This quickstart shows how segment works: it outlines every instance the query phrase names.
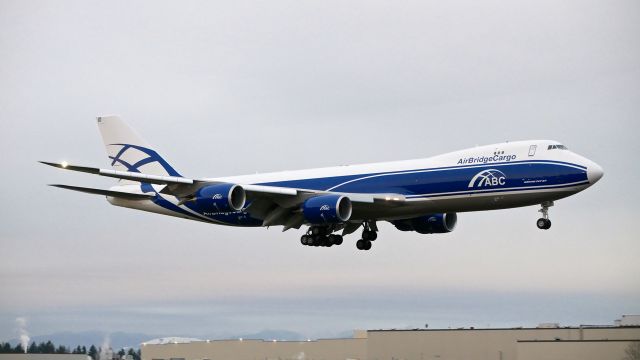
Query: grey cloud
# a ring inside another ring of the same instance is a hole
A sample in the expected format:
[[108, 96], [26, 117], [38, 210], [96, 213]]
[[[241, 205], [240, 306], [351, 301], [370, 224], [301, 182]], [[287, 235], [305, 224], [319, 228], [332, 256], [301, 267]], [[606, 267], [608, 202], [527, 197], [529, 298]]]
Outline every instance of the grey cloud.
[[[26, 315], [34, 332], [95, 328], [96, 318], [119, 312], [103, 326], [116, 329], [143, 324], [199, 334], [215, 333], [228, 324], [243, 332], [286, 326], [298, 331], [307, 320], [335, 312], [310, 331], [327, 334], [352, 327], [412, 325], [414, 316], [403, 311], [402, 293], [421, 291], [430, 316], [442, 315], [434, 324], [466, 325], [465, 320], [517, 325], [518, 321], [606, 321], [624, 311], [638, 312], [627, 300], [638, 298], [638, 244], [634, 230], [640, 193], [633, 187], [640, 174], [635, 162], [640, 108], [640, 6], [637, 1], [454, 2], [295, 2], [173, 3], [4, 1], [0, 6], [0, 145], [4, 167], [0, 219], [0, 339], [13, 337], [14, 318]], [[214, 176], [423, 157], [480, 144], [529, 138], [554, 138], [605, 167], [605, 178], [590, 190], [562, 201], [553, 208], [554, 230], [543, 234], [534, 228], [535, 208], [460, 215], [460, 226], [453, 234], [429, 237], [400, 233], [385, 224], [375, 251], [363, 256], [350, 245], [317, 251], [299, 246], [295, 232], [217, 227], [112, 207], [100, 198], [48, 188], [47, 182], [109, 187], [111, 180], [58, 171], [36, 164], [37, 160], [67, 160], [86, 165], [107, 166], [94, 117], [108, 112], [124, 116], [185, 175]], [[520, 318], [514, 308], [501, 317], [499, 308], [487, 313], [471, 301], [449, 307], [431, 289], [449, 289], [485, 305], [502, 298], [504, 292], [525, 292], [532, 296], [507, 297], [511, 303], [525, 303], [532, 312]], [[369, 313], [356, 307], [357, 296], [348, 289], [382, 292], [374, 297], [372, 309], [382, 309], [381, 303], [399, 301], [379, 322], [366, 320]], [[338, 300], [335, 307], [319, 307], [320, 315], [309, 314], [294, 300], [307, 293]], [[592, 295], [574, 297], [569, 309], [558, 300], [564, 292]], [[208, 310], [202, 299], [224, 305], [226, 310]], [[244, 299], [240, 307], [223, 303], [224, 298]], [[202, 311], [208, 320], [200, 323], [194, 314]], [[285, 305], [274, 309], [280, 295]]]

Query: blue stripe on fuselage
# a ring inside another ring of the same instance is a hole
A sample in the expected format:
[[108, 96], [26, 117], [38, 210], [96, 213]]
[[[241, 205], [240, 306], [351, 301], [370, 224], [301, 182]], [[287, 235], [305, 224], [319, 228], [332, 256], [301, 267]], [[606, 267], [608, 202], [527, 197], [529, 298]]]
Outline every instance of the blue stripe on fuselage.
[[[586, 167], [575, 164], [555, 161], [533, 160], [499, 163], [463, 165], [433, 168], [374, 173], [261, 183], [263, 185], [325, 191], [364, 193], [398, 193], [404, 195], [409, 199], [415, 199], [474, 194], [484, 194], [574, 187], [588, 184]], [[252, 218], [242, 211], [205, 216], [214, 221], [245, 226], [261, 226], [261, 220]], [[471, 180], [488, 170], [498, 170], [497, 175], [504, 178], [495, 180], [495, 185], [491, 183], [480, 186], [478, 180], [471, 185]], [[202, 214], [201, 210], [189, 203], [189, 209]], [[169, 203], [157, 204], [169, 209]], [[171, 210], [177, 211], [173, 206]]]
[[[579, 165], [565, 162], [538, 160], [527, 161], [466, 165], [376, 173], [329, 177], [261, 183], [260, 185], [297, 188], [313, 190], [360, 193], [396, 193], [409, 196], [414, 195], [423, 195], [459, 192], [483, 192], [487, 189], [501, 191], [517, 190], [526, 187], [531, 189], [555, 187], [587, 181], [586, 167]], [[496, 169], [504, 174], [504, 179], [495, 185], [491, 184], [484, 186], [470, 186], [471, 179], [479, 173], [490, 169]]]
[[590, 181], [583, 181], [579, 182], [560, 185], [540, 186], [519, 187], [503, 188], [496, 188], [477, 190], [455, 192], [435, 193], [415, 195], [410, 195], [406, 197], [409, 199], [414, 199], [429, 198], [449, 196], [454, 196], [476, 194], [486, 194], [491, 195], [495, 193], [523, 191], [533, 190], [552, 189], [567, 188], [588, 185]]

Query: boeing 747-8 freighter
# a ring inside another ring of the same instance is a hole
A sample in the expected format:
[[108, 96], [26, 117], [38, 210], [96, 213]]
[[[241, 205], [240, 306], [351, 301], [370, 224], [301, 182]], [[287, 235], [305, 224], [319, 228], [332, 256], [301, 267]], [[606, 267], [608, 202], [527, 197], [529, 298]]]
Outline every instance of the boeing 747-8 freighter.
[[107, 190], [66, 185], [52, 185], [57, 187], [105, 196], [110, 203], [114, 205], [222, 225], [258, 227], [263, 226], [282, 226], [283, 230], [307, 228], [300, 240], [303, 245], [328, 247], [342, 244], [343, 237], [362, 228], [361, 237], [355, 244], [359, 250], [369, 250], [378, 233], [377, 221], [388, 221], [401, 231], [413, 231], [422, 234], [451, 232], [455, 228], [458, 212], [480, 211], [539, 205], [542, 217], [537, 220], [537, 227], [545, 230], [551, 227], [548, 211], [555, 201], [577, 193], [596, 183], [603, 175], [603, 169], [592, 161], [571, 151], [557, 141], [543, 140], [516, 141], [471, 148], [423, 159], [322, 168], [251, 175], [197, 179], [183, 176], [156, 151], [118, 117], [108, 115], [97, 120], [112, 169], [78, 166], [65, 163], [42, 162], [48, 165], [68, 170], [84, 172], [119, 179], [118, 184]]

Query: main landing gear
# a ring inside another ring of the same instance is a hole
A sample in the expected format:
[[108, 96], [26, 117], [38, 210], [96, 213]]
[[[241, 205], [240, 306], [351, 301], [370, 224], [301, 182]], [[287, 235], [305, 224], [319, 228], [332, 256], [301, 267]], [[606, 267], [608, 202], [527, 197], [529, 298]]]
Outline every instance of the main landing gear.
[[[330, 247], [334, 245], [341, 245], [343, 242], [343, 236], [332, 233], [343, 228], [341, 225], [330, 225], [328, 226], [311, 226], [306, 234], [302, 235], [300, 239], [301, 244], [306, 246], [323, 247]], [[372, 246], [372, 242], [377, 239], [377, 233], [378, 229], [374, 221], [366, 221], [362, 223], [363, 229], [361, 239], [356, 242], [357, 249], [362, 250], [370, 250]], [[352, 232], [357, 229], [358, 225], [355, 223], [355, 227], [350, 230], [346, 230], [347, 234]]]
[[536, 224], [539, 229], [546, 230], [550, 228], [551, 226], [551, 222], [549, 219], [548, 213], [549, 207], [553, 206], [555, 204], [551, 201], [549, 201], [541, 204], [542, 208], [538, 211], [543, 214], [542, 215], [543, 217], [538, 219], [536, 223]]
[[358, 250], [370, 250], [372, 246], [372, 241], [375, 241], [377, 238], [377, 232], [378, 230], [375, 222], [365, 221], [363, 224], [364, 229], [362, 233], [362, 238], [356, 242], [356, 246]]
[[329, 227], [314, 226], [309, 229], [308, 233], [301, 236], [300, 243], [307, 246], [322, 247], [330, 247], [334, 245], [341, 245], [343, 242], [343, 236], [335, 234], [331, 234], [332, 229], [327, 228]]

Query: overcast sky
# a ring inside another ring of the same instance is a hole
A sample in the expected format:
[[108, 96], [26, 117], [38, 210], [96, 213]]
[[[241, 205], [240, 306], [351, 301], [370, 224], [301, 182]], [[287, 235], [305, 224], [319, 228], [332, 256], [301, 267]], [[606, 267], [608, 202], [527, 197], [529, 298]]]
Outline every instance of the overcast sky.
[[[513, 326], [545, 322], [609, 324], [622, 313], [640, 313], [640, 242], [638, 238], [640, 97], [640, 2], [634, 0], [576, 1], [235, 1], [231, 2], [85, 1], [0, 1], [0, 148], [3, 162], [0, 216], [0, 340], [16, 337], [16, 317], [26, 317], [31, 335], [66, 330], [138, 331], [154, 334], [220, 337], [272, 328], [285, 328], [311, 336], [331, 336], [347, 329], [417, 326]], [[385, 223], [371, 252], [357, 251], [351, 237], [340, 247], [312, 248], [299, 245], [300, 231], [228, 228], [112, 207], [103, 198], [46, 187], [49, 182], [108, 188], [113, 180], [65, 172], [36, 164], [36, 160], [64, 160], [88, 166], [109, 166], [94, 117], [106, 114], [118, 114], [128, 121], [187, 177], [217, 176], [424, 157], [481, 144], [535, 138], [559, 140], [574, 151], [601, 164], [606, 176], [589, 190], [558, 202], [551, 210], [552, 230], [536, 229], [537, 207], [459, 215], [458, 228], [449, 235], [402, 233]]]

